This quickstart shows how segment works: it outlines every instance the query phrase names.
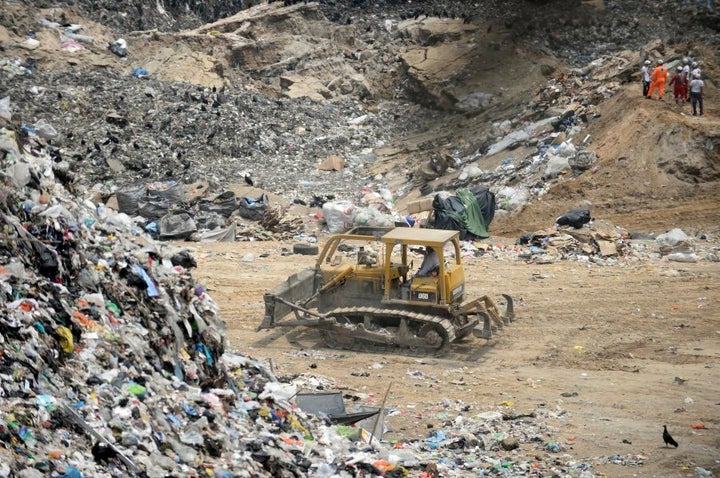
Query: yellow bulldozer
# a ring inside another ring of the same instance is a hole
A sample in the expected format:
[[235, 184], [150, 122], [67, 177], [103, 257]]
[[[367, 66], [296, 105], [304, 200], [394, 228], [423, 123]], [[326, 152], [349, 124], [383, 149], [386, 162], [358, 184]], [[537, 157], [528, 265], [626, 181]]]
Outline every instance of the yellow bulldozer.
[[[286, 281], [264, 295], [265, 315], [259, 329], [302, 326], [316, 328], [328, 347], [360, 351], [422, 355], [442, 355], [452, 342], [473, 335], [486, 339], [514, 318], [513, 299], [504, 293], [497, 301], [487, 296], [466, 301], [466, 282], [458, 231], [401, 227], [393, 228], [357, 227], [345, 233], [330, 236], [320, 253], [315, 265], [290, 276]], [[436, 251], [434, 267], [422, 274], [414, 273], [415, 264], [411, 258], [418, 248]]]

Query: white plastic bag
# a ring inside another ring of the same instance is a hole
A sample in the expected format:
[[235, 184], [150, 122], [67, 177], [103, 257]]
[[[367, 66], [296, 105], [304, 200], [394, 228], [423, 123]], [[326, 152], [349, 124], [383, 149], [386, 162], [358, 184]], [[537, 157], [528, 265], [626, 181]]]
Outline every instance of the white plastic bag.
[[8, 121], [12, 120], [11, 119], [10, 100], [9, 95], [0, 99], [0, 118], [6, 119]]
[[679, 228], [675, 228], [664, 234], [658, 235], [656, 238], [656, 243], [658, 244], [661, 254], [666, 255], [672, 252], [681, 252], [692, 251], [692, 246], [693, 242], [692, 238], [688, 236]]
[[57, 136], [57, 132], [54, 128], [48, 121], [44, 119], [40, 119], [35, 123], [34, 127], [35, 131], [38, 136], [47, 140], [54, 140]]
[[335, 201], [331, 202], [326, 202], [323, 206], [323, 213], [330, 233], [340, 233], [352, 227], [355, 214], [355, 205], [349, 201]]

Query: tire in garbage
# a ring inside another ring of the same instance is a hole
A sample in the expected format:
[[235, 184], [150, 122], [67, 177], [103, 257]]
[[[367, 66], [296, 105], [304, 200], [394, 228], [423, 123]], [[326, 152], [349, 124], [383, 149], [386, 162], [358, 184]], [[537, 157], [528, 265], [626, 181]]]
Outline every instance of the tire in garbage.
[[293, 245], [293, 253], [303, 255], [317, 255], [319, 251], [318, 246], [313, 244], [307, 244], [299, 243]]
[[420, 188], [419, 190], [422, 195], [428, 195], [434, 191], [434, 189], [432, 185], [428, 183], [424, 183]]

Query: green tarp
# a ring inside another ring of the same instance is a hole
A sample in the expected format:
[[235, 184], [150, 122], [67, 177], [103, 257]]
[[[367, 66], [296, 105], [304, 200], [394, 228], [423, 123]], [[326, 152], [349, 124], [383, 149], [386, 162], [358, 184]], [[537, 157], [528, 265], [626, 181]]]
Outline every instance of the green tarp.
[[479, 238], [486, 238], [491, 237], [489, 233], [476, 198], [468, 189], [461, 189], [456, 192], [456, 195], [465, 208], [465, 213], [462, 219], [463, 225], [467, 231]]

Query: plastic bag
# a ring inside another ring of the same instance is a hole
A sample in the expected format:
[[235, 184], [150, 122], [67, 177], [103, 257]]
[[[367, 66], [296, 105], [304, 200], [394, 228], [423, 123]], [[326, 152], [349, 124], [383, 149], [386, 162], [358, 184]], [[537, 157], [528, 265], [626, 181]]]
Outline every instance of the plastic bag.
[[38, 261], [36, 264], [39, 271], [43, 276], [53, 277], [60, 271], [60, 265], [55, 253], [48, 247], [43, 244], [35, 242], [33, 243], [33, 247], [38, 256]]
[[57, 132], [53, 126], [45, 119], [40, 119], [35, 123], [34, 128], [37, 135], [42, 138], [48, 140], [54, 140], [57, 136]]
[[355, 213], [353, 217], [353, 223], [360, 226], [381, 227], [392, 227], [394, 224], [394, 219], [390, 216], [383, 213], [371, 206], [370, 207], [362, 208], [355, 210]]
[[30, 166], [26, 163], [17, 162], [10, 165], [5, 171], [6, 175], [12, 179], [13, 184], [17, 187], [22, 187], [30, 183], [31, 177]]
[[14, 133], [5, 129], [4, 134], [0, 134], [0, 153], [5, 152], [7, 156], [16, 160], [21, 158], [22, 156], [18, 148]]
[[355, 214], [355, 205], [349, 201], [335, 201], [331, 202], [326, 202], [322, 208], [325, 219], [330, 233], [340, 233], [352, 227]]
[[678, 246], [687, 245], [691, 243], [692, 239], [688, 236], [682, 230], [678, 228], [674, 228], [668, 232], [657, 236], [656, 241], [658, 245], [663, 246], [674, 247]]
[[181, 266], [186, 269], [189, 269], [197, 267], [197, 263], [190, 253], [187, 251], [181, 251], [171, 257], [171, 263], [175, 266]]
[[549, 154], [545, 169], [542, 176], [545, 179], [551, 179], [557, 177], [565, 171], [571, 169], [569, 162], [567, 157], [558, 156], [558, 155]]
[[573, 209], [567, 213], [557, 218], [555, 222], [556, 226], [569, 226], [577, 229], [582, 228], [582, 226], [592, 220], [589, 209]]
[[463, 240], [466, 238], [468, 232], [465, 227], [464, 223], [466, 211], [465, 207], [459, 199], [455, 196], [444, 197], [440, 194], [436, 194], [433, 200], [434, 219], [432, 227], [436, 229], [452, 230], [456, 230], [460, 232], [460, 239]]
[[131, 75], [136, 78], [145, 78], [149, 77], [149, 73], [146, 69], [139, 67], [135, 67], [133, 70]]
[[691, 252], [675, 252], [667, 255], [667, 260], [675, 262], [694, 263], [699, 261], [701, 259], [697, 255]]
[[657, 236], [656, 241], [660, 249], [661, 254], [666, 255], [672, 252], [683, 252], [692, 251], [693, 247], [693, 242], [692, 238], [688, 236], [679, 228], [674, 228], [668, 232]]
[[118, 204], [118, 211], [133, 216], [137, 215], [139, 211], [139, 203], [146, 195], [147, 190], [145, 186], [134, 190], [123, 191], [119, 191], [116, 193], [116, 197]]
[[213, 230], [225, 227], [227, 219], [223, 216], [217, 213], [213, 212], [200, 212], [195, 216], [195, 220], [198, 227], [198, 229]]
[[486, 226], [488, 228], [494, 218], [496, 207], [496, 198], [494, 193], [485, 186], [481, 185], [477, 185], [469, 188], [470, 193], [474, 196], [477, 201], [479, 207]]
[[10, 98], [11, 97], [7, 96], [0, 99], [0, 118], [6, 119], [7, 121], [11, 121], [12, 114], [10, 108]]
[[211, 213], [216, 213], [226, 218], [230, 216], [238, 207], [237, 199], [232, 191], [226, 191], [211, 198], [201, 200], [198, 204], [200, 211]]
[[154, 199], [156, 200], [139, 201], [138, 206], [138, 214], [147, 219], [154, 220], [161, 218], [169, 212], [170, 206], [169, 201], [162, 199]]
[[147, 196], [151, 199], [164, 199], [176, 204], [184, 202], [185, 194], [182, 185], [174, 181], [168, 181], [166, 182], [155, 182], [147, 185]]
[[200, 233], [200, 240], [203, 241], [226, 242], [234, 242], [236, 234], [236, 226], [234, 222], [228, 227], [216, 229], [209, 231], [204, 231]]
[[197, 227], [193, 218], [189, 213], [182, 211], [167, 214], [158, 221], [158, 230], [160, 239], [180, 239], [189, 237], [193, 233], [197, 231]]
[[238, 202], [238, 213], [243, 218], [255, 221], [260, 221], [263, 217], [264, 212], [269, 206], [269, 199], [267, 195], [263, 193], [261, 196], [256, 199], [249, 197], [242, 197]]
[[121, 38], [113, 42], [108, 44], [108, 47], [111, 52], [120, 57], [123, 58], [127, 56], [127, 46], [125, 40]]

